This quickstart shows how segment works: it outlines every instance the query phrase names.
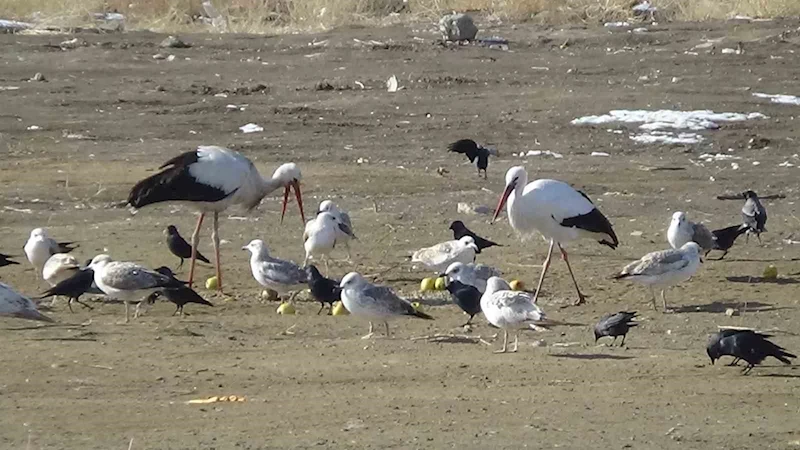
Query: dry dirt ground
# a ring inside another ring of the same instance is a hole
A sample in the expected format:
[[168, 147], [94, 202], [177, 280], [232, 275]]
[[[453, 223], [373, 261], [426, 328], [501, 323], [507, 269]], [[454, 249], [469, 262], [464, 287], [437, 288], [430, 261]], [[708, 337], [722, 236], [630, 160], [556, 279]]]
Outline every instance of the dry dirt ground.
[[[187, 306], [188, 318], [172, 317], [173, 305], [158, 303], [130, 325], [120, 325], [122, 304], [92, 300], [93, 312], [79, 307], [71, 315], [62, 301], [47, 312], [60, 322], [49, 327], [3, 319], [0, 331], [4, 349], [0, 358], [0, 447], [37, 449], [490, 448], [783, 449], [800, 447], [800, 369], [771, 361], [744, 377], [737, 368], [710, 364], [704, 352], [707, 336], [723, 324], [770, 330], [779, 344], [800, 353], [796, 252], [799, 106], [774, 104], [751, 93], [800, 94], [800, 22], [661, 24], [642, 34], [602, 27], [553, 29], [502, 26], [487, 31], [511, 39], [510, 52], [477, 46], [441, 47], [431, 26], [342, 30], [318, 35], [262, 36], [188, 35], [189, 49], [159, 50], [162, 34], [76, 35], [87, 45], [64, 51], [57, 44], [73, 36], [0, 36], [1, 250], [18, 256], [31, 228], [44, 225], [57, 239], [78, 241], [81, 261], [105, 250], [114, 257], [154, 266], [178, 263], [164, 248], [162, 230], [172, 223], [189, 236], [195, 220], [191, 210], [170, 205], [144, 208], [135, 215], [117, 205], [132, 185], [170, 157], [200, 144], [219, 144], [243, 151], [266, 176], [285, 160], [300, 164], [309, 215], [323, 198], [331, 198], [351, 212], [360, 242], [353, 244], [355, 267], [342, 262], [331, 269], [335, 276], [359, 269], [415, 298], [424, 272], [404, 262], [412, 250], [449, 239], [448, 222], [458, 219], [507, 246], [482, 253], [478, 261], [499, 266], [508, 277], [535, 284], [547, 246], [537, 238], [520, 245], [505, 219], [490, 226], [488, 216], [457, 214], [459, 200], [495, 207], [507, 168], [522, 163], [534, 177], [557, 177], [585, 190], [612, 221], [622, 242], [616, 252], [591, 241], [572, 244], [574, 266], [589, 302], [577, 308], [565, 265], [556, 259], [540, 300], [551, 317], [574, 325], [522, 334], [520, 352], [496, 356], [486, 344], [411, 340], [436, 333], [462, 333], [463, 314], [437, 294], [420, 300], [436, 321], [397, 320], [392, 339], [361, 340], [367, 324], [353, 317], [315, 315], [317, 304], [300, 301], [297, 316], [277, 316], [275, 302], [262, 302], [242, 246], [255, 237], [264, 239], [276, 255], [302, 261], [301, 222], [294, 204], [280, 225], [278, 196], [269, 197], [249, 216], [233, 210], [221, 221], [226, 296], [199, 289], [216, 307]], [[668, 292], [676, 313], [652, 311], [643, 288], [609, 278], [629, 261], [666, 246], [665, 231], [673, 211], [682, 210], [713, 228], [738, 223], [741, 201], [718, 201], [715, 196], [748, 189], [787, 197], [765, 202], [771, 216], [762, 243], [741, 239], [723, 262], [707, 260], [696, 277]], [[628, 139], [636, 125], [573, 126], [570, 119], [623, 108], [761, 112], [769, 118], [721, 125], [697, 145], [642, 145]], [[589, 329], [601, 314], [619, 310], [638, 310], [642, 320], [622, 349], [596, 346]], [[468, 136], [497, 146], [502, 156], [491, 161], [488, 181], [478, 178], [474, 167], [445, 149], [447, 142]], [[46, 288], [28, 264], [0, 269], [1, 280], [32, 296]], [[247, 403], [187, 405], [186, 400], [222, 394], [247, 395]], [[480, 318], [471, 334], [499, 346], [495, 332]], [[758, 279], [770, 262], [781, 271], [777, 283]], [[527, 150], [552, 150], [564, 158], [513, 156]], [[394, 73], [404, 90], [387, 94], [384, 81]], [[733, 155], [741, 159], [704, 162], [702, 153]], [[244, 135], [237, 128], [252, 121], [265, 131]], [[752, 137], [770, 139], [767, 149], [748, 144]], [[212, 254], [208, 228], [200, 250]], [[744, 54], [722, 53], [742, 41]], [[210, 266], [200, 267], [200, 281], [213, 274]], [[155, 53], [176, 55], [173, 61], [153, 59]], [[728, 318], [726, 308], [744, 309], [748, 311]], [[713, 49], [691, 49], [716, 38]], [[47, 82], [26, 81], [40, 71]]]

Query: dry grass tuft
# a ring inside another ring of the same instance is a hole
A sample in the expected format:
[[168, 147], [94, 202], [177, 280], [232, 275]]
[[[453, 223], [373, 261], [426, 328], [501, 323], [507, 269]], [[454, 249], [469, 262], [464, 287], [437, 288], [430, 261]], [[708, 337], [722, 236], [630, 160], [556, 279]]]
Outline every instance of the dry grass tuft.
[[[213, 0], [214, 4], [229, 20], [229, 32], [270, 33], [292, 30], [317, 30], [352, 24], [377, 25], [388, 21], [407, 20], [431, 20], [448, 11], [477, 11], [503, 20], [520, 21], [533, 21], [544, 24], [583, 23], [598, 23], [629, 18], [634, 0]], [[206, 31], [210, 26], [195, 19], [204, 15], [201, 0], [0, 0], [0, 18], [33, 21], [43, 25], [76, 26], [91, 22], [91, 13], [115, 11], [125, 14], [127, 29], [151, 29], [157, 31]], [[800, 0], [651, 0], [659, 9], [659, 20], [679, 20], [698, 21], [729, 18], [736, 15], [766, 18], [800, 16]]]

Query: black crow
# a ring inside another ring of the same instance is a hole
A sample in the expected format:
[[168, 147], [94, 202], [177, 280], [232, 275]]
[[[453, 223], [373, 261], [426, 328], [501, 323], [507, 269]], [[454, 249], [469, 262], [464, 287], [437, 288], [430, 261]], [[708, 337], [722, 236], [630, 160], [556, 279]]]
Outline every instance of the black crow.
[[453, 231], [454, 239], [458, 240], [465, 236], [470, 236], [473, 238], [478, 249], [475, 253], [480, 254], [482, 249], [494, 246], [502, 246], [502, 245], [483, 238], [479, 236], [466, 227], [462, 221], [456, 220], [451, 223], [449, 229]]
[[339, 286], [339, 281], [324, 277], [314, 265], [310, 265], [305, 268], [308, 280], [307, 283], [314, 299], [320, 302], [321, 306], [317, 314], [319, 315], [324, 308], [326, 303], [330, 305], [328, 315], [332, 312], [333, 303], [340, 300], [341, 294], [341, 289]]
[[609, 313], [603, 316], [594, 328], [595, 343], [599, 338], [607, 336], [613, 337], [612, 347], [618, 336], [622, 336], [622, 341], [620, 346], [623, 346], [627, 334], [630, 328], [638, 326], [638, 323], [632, 321], [638, 312], [631, 312], [622, 311], [615, 313]]
[[0, 254], [0, 267], [3, 267], [9, 265], [18, 265], [19, 263], [13, 260], [9, 259], [11, 256], [1, 253]]
[[765, 207], [761, 204], [757, 195], [754, 191], [749, 190], [741, 194], [746, 201], [741, 210], [743, 221], [743, 223], [749, 227], [748, 236], [750, 232], [755, 233], [760, 243], [760, 233], [767, 231], [765, 227], [767, 219], [767, 213]]
[[[454, 303], [470, 316], [468, 320], [462, 326], [470, 325], [474, 316], [481, 312], [480, 300], [482, 295], [480, 291], [476, 287], [464, 284], [457, 280], [446, 281], [446, 289], [450, 293]], [[448, 276], [445, 280], [449, 280]]]
[[[167, 237], [166, 241], [169, 249], [172, 254], [180, 258], [180, 263], [178, 268], [182, 267], [185, 258], [191, 258], [192, 250], [191, 246], [179, 233], [177, 229], [174, 225], [170, 225], [165, 229], [164, 233]], [[206, 263], [211, 263], [208, 259], [198, 251], [197, 254], [197, 259]]]
[[470, 139], [462, 139], [448, 145], [448, 151], [465, 154], [469, 159], [472, 164], [477, 158], [477, 164], [478, 174], [479, 176], [482, 169], [483, 171], [485, 180], [487, 178], [488, 158], [492, 151], [478, 144], [474, 141]]
[[79, 300], [81, 296], [92, 291], [92, 287], [94, 280], [94, 273], [93, 269], [87, 267], [77, 271], [74, 275], [60, 282], [42, 294], [38, 299], [43, 299], [52, 296], [64, 296], [69, 298], [68, 307], [71, 313], [73, 311], [71, 304], [74, 301], [91, 310], [91, 306]]
[[[749, 230], [749, 226], [745, 224], [740, 225], [736, 225], [712, 231], [713, 239], [713, 246], [712, 250], [719, 250], [725, 252], [717, 260], [722, 260], [726, 256], [729, 250], [734, 244], [735, 240], [742, 234], [743, 234]], [[711, 251], [709, 250], [706, 255]]]
[[189, 283], [175, 278], [173, 273], [167, 266], [163, 266], [156, 269], [157, 272], [170, 278], [178, 284], [177, 286], [164, 289], [155, 292], [148, 297], [147, 302], [153, 304], [158, 297], [163, 297], [177, 306], [173, 316], [178, 312], [182, 317], [184, 314], [184, 306], [188, 303], [195, 303], [213, 307], [214, 305], [201, 297], [198, 293], [185, 285]]
[[746, 375], [757, 365], [762, 363], [767, 357], [771, 356], [788, 365], [792, 363], [789, 358], [796, 358], [796, 355], [786, 352], [783, 348], [778, 346], [767, 339], [768, 335], [761, 334], [750, 330], [724, 330], [711, 336], [707, 348], [707, 353], [713, 363], [722, 356], [726, 355], [745, 360], [748, 364], [742, 372]]
[[157, 268], [156, 267], [155, 271], [170, 278], [179, 282], [184, 285], [188, 284], [188, 281], [184, 281], [176, 278], [174, 273], [169, 267], [165, 266], [162, 266]]

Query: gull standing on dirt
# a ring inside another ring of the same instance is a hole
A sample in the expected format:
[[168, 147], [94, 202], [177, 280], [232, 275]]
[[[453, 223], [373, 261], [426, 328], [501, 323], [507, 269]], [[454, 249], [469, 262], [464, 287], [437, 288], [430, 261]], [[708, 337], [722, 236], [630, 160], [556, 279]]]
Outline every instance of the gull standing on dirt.
[[453, 262], [474, 263], [477, 251], [477, 247], [473, 238], [469, 236], [465, 236], [460, 239], [448, 241], [429, 247], [418, 250], [412, 254], [412, 262], [418, 262], [439, 273], [444, 272]]
[[250, 160], [238, 152], [217, 146], [199, 146], [196, 150], [187, 152], [169, 160], [160, 167], [160, 172], [137, 183], [131, 190], [127, 202], [136, 209], [152, 204], [171, 201], [186, 202], [199, 211], [197, 225], [192, 236], [192, 253], [188, 287], [192, 286], [201, 225], [206, 214], [213, 213], [212, 239], [214, 244], [218, 290], [222, 292], [222, 277], [220, 264], [218, 222], [219, 213], [234, 205], [241, 205], [248, 212], [258, 206], [264, 197], [280, 187], [284, 187], [281, 224], [285, 213], [290, 189], [294, 189], [303, 224], [305, 222], [300, 185], [301, 171], [294, 163], [287, 163], [280, 166], [270, 179], [263, 178]]
[[456, 262], [450, 265], [443, 274], [450, 279], [458, 281], [463, 284], [475, 287], [482, 294], [486, 289], [486, 283], [489, 278], [493, 276], [501, 277], [502, 272], [495, 268], [487, 265]]
[[38, 311], [36, 306], [33, 301], [17, 292], [5, 283], [0, 282], [0, 316], [10, 317], [47, 322], [54, 322], [54, 320], [44, 315]]
[[269, 251], [264, 242], [259, 239], [255, 239], [241, 249], [246, 250], [251, 252], [250, 263], [251, 269], [253, 276], [258, 283], [281, 294], [291, 293], [290, 299], [294, 297], [298, 292], [306, 286], [307, 282], [307, 276], [305, 271], [299, 266], [292, 261], [284, 260], [270, 256]]
[[665, 288], [690, 279], [699, 269], [701, 262], [699, 245], [694, 242], [688, 242], [678, 249], [672, 249], [653, 252], [647, 254], [638, 260], [631, 263], [624, 267], [622, 271], [613, 278], [618, 279], [625, 279], [633, 281], [649, 286], [652, 296], [653, 307], [656, 308], [655, 287], [661, 288], [661, 295], [665, 312], [668, 311], [665, 296]]
[[361, 338], [366, 339], [371, 338], [374, 333], [373, 321], [381, 321], [385, 324], [386, 336], [390, 336], [388, 321], [401, 316], [410, 316], [428, 320], [434, 320], [431, 316], [415, 309], [411, 303], [395, 294], [391, 288], [384, 286], [379, 286], [369, 283], [363, 276], [356, 272], [350, 272], [341, 280], [340, 287], [342, 288], [341, 299], [345, 307], [352, 315], [367, 318], [369, 322], [369, 333]]
[[53, 254], [60, 253], [69, 253], [76, 247], [73, 242], [58, 242], [48, 236], [47, 231], [43, 228], [36, 228], [31, 231], [30, 236], [23, 248], [27, 258], [40, 275], [44, 265]]
[[536, 305], [534, 296], [524, 291], [513, 291], [508, 283], [499, 277], [491, 277], [487, 282], [487, 287], [480, 300], [480, 305], [485, 317], [493, 325], [504, 330], [503, 348], [494, 353], [507, 353], [508, 333], [509, 327], [515, 330], [514, 348], [510, 351], [515, 353], [518, 349], [518, 329], [527, 327], [531, 324], [543, 326], [551, 323], [547, 321], [545, 313]]
[[700, 247], [702, 252], [706, 254], [714, 248], [714, 235], [702, 224], [693, 222], [689, 220], [684, 212], [677, 211], [673, 213], [671, 221], [667, 231], [667, 239], [672, 248], [676, 249], [681, 247], [688, 242], [696, 242]]
[[492, 241], [483, 238], [472, 231], [460, 220], [456, 220], [451, 223], [449, 229], [453, 231], [454, 239], [458, 240], [464, 236], [471, 236], [474, 240], [477, 247], [476, 253], [480, 254], [483, 249], [495, 246], [503, 246]]
[[507, 213], [511, 227], [525, 238], [537, 231], [550, 242], [549, 248], [534, 296], [534, 303], [540, 292], [544, 278], [549, 267], [554, 246], [557, 245], [567, 266], [578, 296], [576, 305], [585, 302], [585, 296], [580, 290], [570, 265], [567, 253], [562, 245], [578, 239], [592, 239], [613, 249], [617, 248], [619, 242], [611, 224], [584, 193], [563, 182], [550, 179], [538, 179], [528, 184], [528, 175], [523, 166], [514, 166], [507, 171], [505, 181], [506, 186], [495, 211], [492, 222], [496, 220], [503, 207], [507, 202]]
[[349, 214], [345, 211], [342, 210], [330, 200], [326, 200], [321, 202], [318, 208], [317, 215], [326, 212], [331, 214], [350, 231], [348, 232], [341, 228], [337, 230], [336, 242], [337, 244], [341, 243], [346, 249], [348, 261], [352, 260], [349, 245], [349, 241], [353, 239], [357, 239], [354, 234], [353, 228]]
[[109, 297], [123, 301], [125, 305], [125, 323], [129, 323], [129, 303], [136, 303], [136, 309], [134, 313], [134, 319], [138, 318], [141, 303], [154, 292], [167, 287], [175, 287], [180, 284], [171, 278], [132, 262], [125, 262], [113, 261], [108, 254], [100, 254], [93, 258], [89, 266], [94, 272], [94, 279], [96, 286]]
[[618, 337], [622, 335], [622, 340], [620, 347], [624, 346], [624, 342], [627, 334], [630, 328], [638, 326], [633, 320], [637, 312], [620, 311], [616, 313], [609, 313], [603, 316], [600, 320], [594, 327], [595, 343], [602, 337], [608, 336], [613, 338], [611, 345], [612, 347]]
[[74, 312], [71, 305], [73, 301], [78, 303], [92, 311], [93, 307], [81, 301], [80, 297], [86, 293], [91, 293], [94, 282], [94, 270], [87, 266], [86, 268], [80, 269], [68, 278], [62, 280], [41, 295], [38, 299], [43, 299], [51, 296], [55, 297], [60, 296], [68, 297], [68, 307], [71, 313]]
[[303, 235], [304, 247], [306, 254], [303, 266], [305, 267], [310, 259], [318, 257], [324, 258], [327, 273], [329, 271], [328, 262], [330, 253], [340, 241], [339, 235], [342, 234], [354, 239], [355, 237], [348, 226], [340, 221], [335, 215], [327, 212], [323, 212], [307, 223]]
[[[169, 225], [164, 232], [166, 239], [167, 246], [172, 254], [180, 258], [180, 262], [177, 269], [181, 268], [185, 258], [192, 258], [192, 247], [179, 233], [177, 229], [174, 225]], [[207, 258], [198, 251], [196, 255], [196, 259], [209, 264], [211, 263]]]
[[767, 213], [765, 208], [761, 203], [756, 192], [749, 190], [742, 194], [745, 201], [741, 211], [744, 225], [745, 224], [749, 227], [748, 234], [755, 233], [760, 243], [760, 233], [767, 231], [765, 227], [767, 219]]
[[12, 256], [1, 253], [0, 254], [0, 267], [4, 267], [10, 265], [19, 265], [19, 263], [13, 260], [9, 259]]

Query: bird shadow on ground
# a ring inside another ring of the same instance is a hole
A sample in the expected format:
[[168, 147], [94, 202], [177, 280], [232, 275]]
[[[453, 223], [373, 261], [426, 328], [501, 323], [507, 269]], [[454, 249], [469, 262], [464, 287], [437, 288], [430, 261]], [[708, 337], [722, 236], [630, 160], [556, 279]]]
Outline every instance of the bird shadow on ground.
[[772, 373], [767, 373], [765, 374], [759, 374], [757, 375], [761, 377], [780, 378], [786, 378], [793, 379], [800, 378], [800, 374], [794, 374]]
[[754, 262], [771, 263], [775, 262], [796, 261], [800, 261], [800, 258], [780, 259], [766, 259], [744, 258], [726, 258], [722, 259], [712, 258], [703, 258], [712, 261], [737, 262]]
[[774, 311], [782, 309], [791, 309], [788, 307], [775, 307], [771, 304], [768, 304], [755, 301], [750, 302], [740, 301], [736, 301], [720, 302], [716, 301], [708, 304], [692, 305], [685, 305], [673, 308], [675, 313], [691, 313], [695, 312], [714, 313], [724, 313], [727, 309], [732, 308], [734, 309], [743, 308], [746, 302], [746, 312], [755, 312]]
[[35, 341], [58, 341], [67, 342], [71, 341], [80, 342], [96, 342], [97, 340], [96, 338], [86, 337], [56, 337], [52, 338], [32, 338], [28, 340]]
[[796, 284], [800, 283], [800, 280], [793, 278], [787, 278], [781, 277], [772, 279], [772, 278], [757, 277], [751, 276], [730, 276], [725, 278], [729, 281], [740, 283], [766, 283], [782, 285], [792, 284]]
[[49, 328], [68, 327], [75, 326], [74, 324], [58, 323], [50, 323], [52, 324], [47, 324], [27, 326], [11, 328], [3, 328], [4, 331], [17, 331], [36, 330], [51, 329]]
[[588, 360], [626, 360], [633, 359], [636, 357], [630, 356], [617, 355], [607, 354], [552, 354], [548, 356], [563, 358], [573, 359]]

